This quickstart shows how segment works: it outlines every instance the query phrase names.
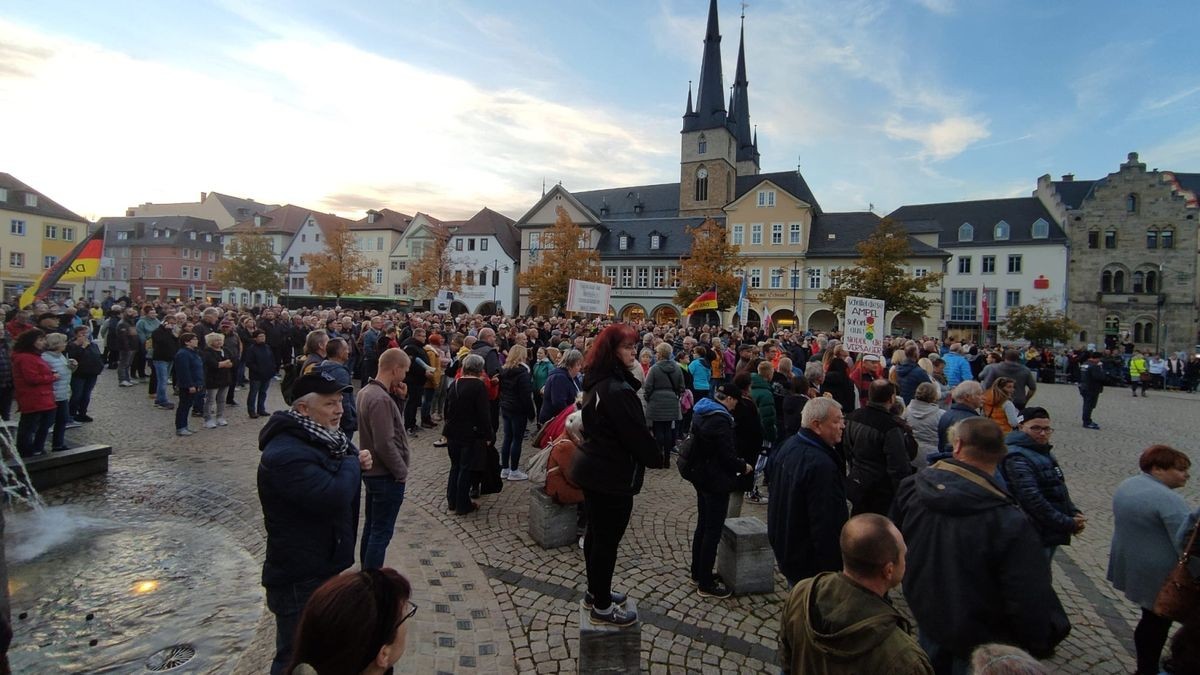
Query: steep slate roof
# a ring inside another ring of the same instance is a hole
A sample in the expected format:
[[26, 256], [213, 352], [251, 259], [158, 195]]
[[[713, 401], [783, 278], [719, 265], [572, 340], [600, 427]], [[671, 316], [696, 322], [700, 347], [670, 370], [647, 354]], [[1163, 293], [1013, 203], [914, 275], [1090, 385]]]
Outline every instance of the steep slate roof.
[[[939, 246], [946, 248], [962, 246], [1027, 244], [1066, 242], [1067, 237], [1040, 200], [1034, 197], [982, 200], [902, 206], [891, 213], [889, 217], [907, 226], [910, 222], [919, 227], [933, 223], [939, 226]], [[1031, 232], [1033, 223], [1039, 219], [1045, 220], [1049, 226], [1047, 239], [1033, 239]], [[1003, 219], [1010, 227], [1009, 240], [994, 240], [994, 226]], [[974, 228], [974, 239], [969, 242], [958, 242], [958, 229], [964, 223], [970, 223]]]
[[741, 176], [736, 179], [735, 194], [735, 199], [741, 197], [753, 189], [764, 180], [769, 180], [798, 198], [811, 205], [815, 214], [821, 214], [820, 207], [814, 195], [802, 175], [797, 171], [778, 172]]
[[[193, 241], [186, 235], [191, 232], [219, 234], [218, 226], [214, 221], [187, 216], [143, 216], [139, 217], [107, 217], [97, 220], [97, 226], [108, 226], [105, 235], [105, 246], [149, 245], [172, 246], [186, 243], [190, 245], [208, 243], [217, 248], [221, 246], [219, 237], [215, 237], [213, 242]], [[117, 232], [136, 232], [138, 225], [142, 225], [142, 236], [118, 240]], [[170, 237], [153, 237], [153, 231], [157, 229], [173, 231]]]
[[252, 216], [256, 213], [262, 213], [279, 208], [279, 205], [273, 205], [260, 203], [252, 199], [235, 197], [211, 191], [208, 196], [216, 199], [227, 212], [236, 219]]
[[[692, 239], [686, 229], [697, 227], [705, 221], [704, 217], [676, 218], [657, 218], [630, 220], [606, 220], [596, 249], [602, 259], [649, 258], [678, 258], [686, 256], [691, 252]], [[657, 250], [650, 249], [650, 236], [655, 233], [662, 235], [662, 247]], [[619, 250], [619, 236], [623, 234], [631, 235], [628, 250]]]
[[[88, 223], [88, 220], [74, 213], [8, 173], [0, 173], [0, 188], [7, 190], [7, 201], [0, 202], [0, 209], [49, 217], [64, 220]], [[25, 205], [25, 193], [31, 193], [37, 195], [37, 206], [31, 207]]]
[[1090, 195], [1095, 186], [1104, 181], [1082, 180], [1072, 180], [1070, 181], [1053, 181], [1052, 184], [1068, 210], [1078, 210], [1085, 198]]
[[693, 111], [690, 105], [691, 95], [689, 89], [689, 107], [684, 117], [683, 132], [725, 127], [727, 123], [725, 100], [725, 88], [723, 82], [720, 43], [721, 39], [716, 0], [710, 1], [699, 84], [697, 90], [696, 107]]
[[351, 230], [378, 230], [387, 229], [402, 233], [412, 221], [414, 217], [386, 208], [374, 211], [379, 215], [374, 222], [368, 222], [367, 215], [360, 219], [351, 226]]
[[[671, 183], [602, 189], [572, 193], [575, 198], [590, 210], [597, 219], [628, 218], [675, 217], [679, 211], [679, 182]], [[634, 208], [640, 202], [643, 209], [639, 215]], [[605, 205], [609, 212], [603, 216], [601, 212]]]
[[345, 226], [348, 231], [353, 229], [357, 222], [333, 214], [313, 212], [311, 214], [325, 236], [328, 239], [334, 231], [338, 230], [340, 227]]
[[512, 219], [491, 209], [484, 207], [469, 219], [462, 221], [445, 221], [445, 225], [451, 228], [451, 234], [455, 236], [495, 236], [506, 255], [513, 260], [519, 260], [520, 254], [520, 237]]
[[238, 223], [226, 231], [233, 233], [254, 232], [269, 234], [296, 234], [301, 226], [314, 211], [293, 205], [288, 204], [262, 214], [264, 221], [262, 227], [256, 227], [253, 217]]
[[[878, 226], [882, 218], [871, 212], [846, 212], [844, 213], [824, 213], [815, 217], [812, 226], [807, 257], [811, 258], [832, 257], [858, 257], [856, 245], [870, 237]], [[913, 237], [909, 237], [909, 244], [912, 250], [913, 257], [946, 257], [946, 253], [938, 248], [930, 246]], [[836, 235], [834, 239], [829, 238], [830, 234]]]

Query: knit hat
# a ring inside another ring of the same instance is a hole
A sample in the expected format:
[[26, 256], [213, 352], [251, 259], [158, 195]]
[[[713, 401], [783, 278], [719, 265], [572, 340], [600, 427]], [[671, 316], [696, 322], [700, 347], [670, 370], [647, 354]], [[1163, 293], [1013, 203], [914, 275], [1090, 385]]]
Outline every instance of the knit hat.
[[1032, 406], [1026, 408], [1018, 415], [1017, 420], [1018, 425], [1024, 424], [1026, 422], [1037, 419], [1045, 419], [1049, 420], [1050, 416], [1047, 410], [1041, 407]]
[[718, 386], [714, 393], [714, 399], [716, 394], [719, 394], [723, 396], [737, 399], [741, 397], [742, 392], [737, 386], [730, 382], [726, 382]]

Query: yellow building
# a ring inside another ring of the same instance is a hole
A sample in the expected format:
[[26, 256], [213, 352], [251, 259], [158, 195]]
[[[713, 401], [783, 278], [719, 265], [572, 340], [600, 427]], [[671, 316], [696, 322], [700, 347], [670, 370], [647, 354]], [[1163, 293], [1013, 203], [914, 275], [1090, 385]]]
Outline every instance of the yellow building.
[[381, 297], [393, 295], [393, 286], [389, 283], [391, 275], [390, 263], [391, 255], [402, 237], [404, 232], [413, 221], [412, 216], [385, 208], [378, 210], [368, 210], [366, 216], [355, 223], [351, 228], [358, 249], [371, 266], [369, 276], [372, 286], [361, 294]]
[[[0, 172], [0, 277], [3, 301], [14, 305], [22, 292], [39, 279], [44, 271], [54, 264], [88, 234], [90, 222], [65, 208], [10, 174]], [[51, 293], [52, 298], [80, 297], [84, 295], [82, 281], [57, 285]]]

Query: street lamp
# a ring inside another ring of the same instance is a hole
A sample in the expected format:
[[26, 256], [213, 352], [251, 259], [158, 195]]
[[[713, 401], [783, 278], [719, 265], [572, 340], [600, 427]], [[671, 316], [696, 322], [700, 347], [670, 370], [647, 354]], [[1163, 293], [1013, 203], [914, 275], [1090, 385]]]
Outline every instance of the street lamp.
[[1158, 275], [1156, 281], [1156, 312], [1157, 312], [1155, 329], [1156, 343], [1156, 354], [1161, 356], [1162, 352], [1162, 335], [1163, 331], [1162, 320], [1162, 311], [1165, 300], [1165, 292], [1163, 291], [1164, 279], [1164, 263], [1160, 261], [1158, 264]]
[[[791, 310], [792, 312], [793, 330], [798, 326], [797, 297], [797, 291], [799, 286], [798, 259], [793, 259], [793, 264], [790, 270], [791, 274], [788, 278], [788, 282], [791, 287], [792, 293], [792, 305]], [[784, 277], [789, 272], [788, 268], [779, 267], [773, 271]]]

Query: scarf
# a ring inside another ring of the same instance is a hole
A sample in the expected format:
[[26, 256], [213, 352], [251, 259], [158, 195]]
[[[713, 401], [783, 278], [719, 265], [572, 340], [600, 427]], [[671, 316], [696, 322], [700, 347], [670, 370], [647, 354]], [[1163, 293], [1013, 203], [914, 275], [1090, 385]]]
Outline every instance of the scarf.
[[305, 429], [313, 440], [325, 448], [332, 458], [339, 458], [349, 453], [350, 441], [340, 429], [329, 430], [321, 426], [309, 417], [300, 414], [294, 410], [289, 410], [285, 413]]

